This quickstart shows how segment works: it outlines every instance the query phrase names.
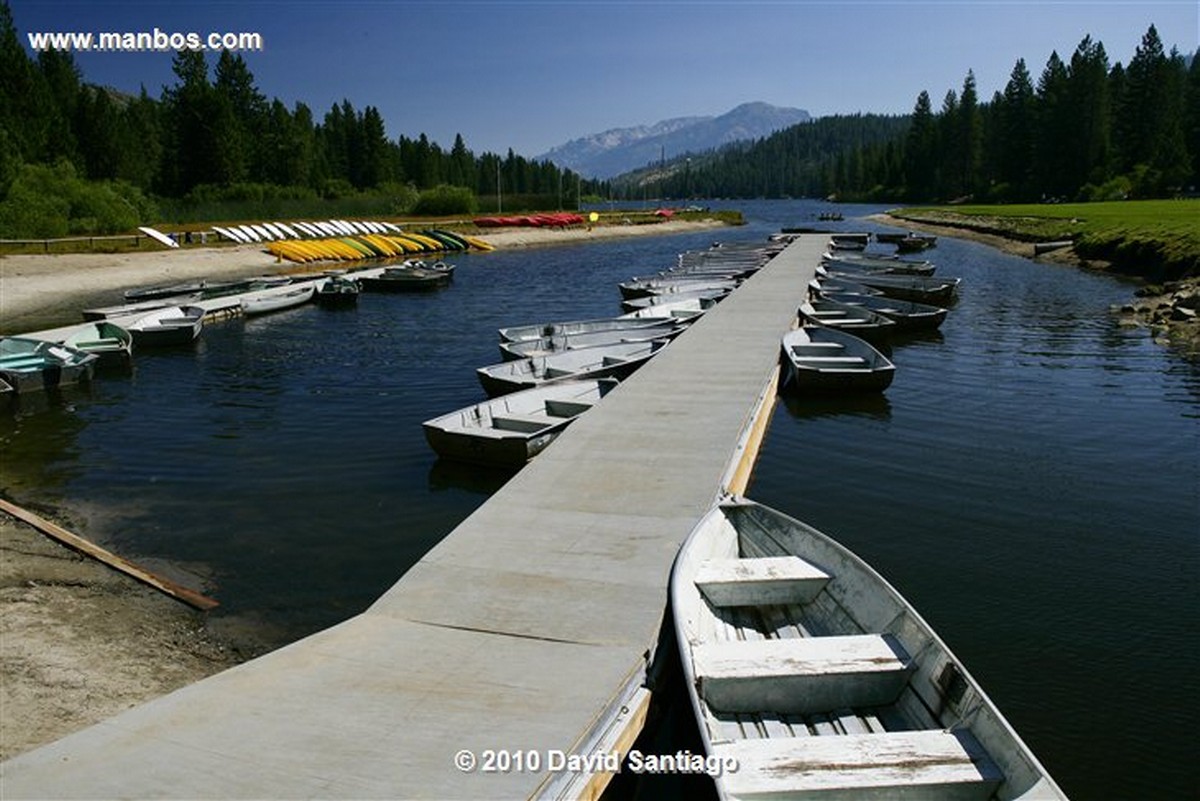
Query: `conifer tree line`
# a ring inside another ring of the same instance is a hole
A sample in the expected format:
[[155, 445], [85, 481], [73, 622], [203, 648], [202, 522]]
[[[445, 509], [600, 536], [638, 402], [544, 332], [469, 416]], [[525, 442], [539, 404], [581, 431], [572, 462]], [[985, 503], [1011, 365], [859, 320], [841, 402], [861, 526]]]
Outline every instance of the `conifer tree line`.
[[1111, 63], [1102, 43], [1085, 36], [1067, 62], [1053, 51], [1036, 80], [1023, 58], [1017, 61], [1004, 88], [986, 101], [979, 99], [974, 72], [968, 71], [960, 89], [947, 91], [937, 109], [928, 91], [921, 91], [910, 116], [863, 115], [822, 118], [784, 130], [748, 146], [728, 148], [707, 158], [675, 159], [666, 170], [648, 170], [612, 182], [610, 192], [630, 198], [649, 188], [674, 197], [733, 196], [737, 197], [834, 196], [848, 200], [943, 202], [969, 197], [981, 202], [1024, 202], [1058, 200], [1096, 200], [1193, 194], [1200, 185], [1200, 58], [1185, 59], [1174, 47], [1167, 53], [1155, 27], [1150, 26], [1127, 65]]
[[[7, 2], [0, 1], [0, 238], [31, 225], [45, 229], [44, 218], [66, 215], [71, 229], [127, 229], [154, 212], [149, 198], [195, 200], [262, 197], [339, 198], [361, 193], [394, 197], [395, 213], [409, 211], [421, 191], [445, 185], [467, 189], [467, 197], [496, 195], [498, 187], [505, 200], [536, 196], [553, 205], [566, 187], [576, 188], [579, 178], [549, 162], [536, 162], [514, 154], [472, 154], [459, 134], [448, 151], [425, 136], [389, 138], [380, 111], [371, 105], [358, 110], [347, 100], [318, 116], [301, 101], [291, 107], [262, 95], [244, 58], [224, 50], [211, 66], [202, 51], [178, 51], [173, 58], [174, 83], [154, 98], [144, 89], [134, 98], [85, 82], [70, 52], [46, 50], [31, 59], [20, 42]], [[66, 233], [58, 223], [45, 235]], [[58, 198], [42, 198], [53, 187]], [[562, 199], [574, 202], [575, 192]]]

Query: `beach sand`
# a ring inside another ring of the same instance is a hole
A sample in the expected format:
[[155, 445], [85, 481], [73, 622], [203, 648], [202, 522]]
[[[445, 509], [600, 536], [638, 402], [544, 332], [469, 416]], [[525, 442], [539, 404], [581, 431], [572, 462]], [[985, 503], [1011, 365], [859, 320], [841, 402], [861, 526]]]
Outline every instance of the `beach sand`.
[[[0, 333], [11, 334], [47, 329], [81, 321], [79, 310], [89, 307], [122, 303], [122, 289], [202, 279], [225, 280], [344, 267], [343, 261], [300, 264], [278, 260], [259, 245], [231, 245], [225, 244], [121, 253], [78, 253], [42, 255], [12, 255], [0, 257]], [[500, 249], [580, 243], [625, 237], [676, 234], [726, 226], [718, 221], [668, 221], [638, 225], [603, 225], [590, 228], [509, 228], [485, 231], [477, 237]]]
[[[0, 511], [0, 761], [19, 754], [234, 665], [256, 654], [239, 652], [210, 625], [205, 615], [48, 539], [34, 529]], [[17, 255], [0, 258], [0, 333], [28, 332], [80, 321], [80, 308], [118, 303], [125, 288], [203, 278], [218, 280], [345, 265], [327, 263], [317, 266], [279, 263], [259, 246], [224, 246], [116, 254]], [[500, 249], [596, 241], [617, 237], [664, 235], [722, 227], [723, 223], [669, 221], [650, 225], [615, 225], [584, 229], [504, 229], [479, 236]], [[52, 511], [37, 511], [86, 538], [88, 530]]]

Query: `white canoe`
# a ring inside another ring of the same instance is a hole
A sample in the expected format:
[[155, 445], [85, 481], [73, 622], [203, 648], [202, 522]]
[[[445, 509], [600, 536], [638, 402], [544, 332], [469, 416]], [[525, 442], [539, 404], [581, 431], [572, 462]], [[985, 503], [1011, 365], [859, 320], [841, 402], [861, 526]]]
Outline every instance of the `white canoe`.
[[311, 300], [314, 294], [316, 286], [312, 281], [296, 287], [290, 286], [260, 291], [242, 296], [240, 302], [243, 314], [248, 316], [276, 311], [304, 304]]
[[955, 799], [1006, 801], [1065, 798], [1064, 794], [956, 657], [914, 609], [889, 583], [849, 550], [812, 527], [765, 506], [735, 498], [713, 508], [687, 538], [672, 570], [670, 596], [686, 684], [709, 759], [726, 767], [714, 780], [720, 798]]

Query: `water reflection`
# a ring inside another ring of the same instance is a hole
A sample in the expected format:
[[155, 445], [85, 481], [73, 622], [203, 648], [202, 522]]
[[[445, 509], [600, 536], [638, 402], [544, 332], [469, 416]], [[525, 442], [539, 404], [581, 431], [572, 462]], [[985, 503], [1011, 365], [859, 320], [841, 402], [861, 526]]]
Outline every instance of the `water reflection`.
[[826, 394], [822, 395], [803, 395], [789, 389], [780, 393], [779, 397], [791, 418], [801, 419], [839, 416], [860, 417], [883, 421], [889, 420], [891, 416], [891, 403], [885, 393], [861, 393], [843, 396]]
[[428, 487], [435, 492], [456, 489], [487, 497], [496, 492], [519, 471], [489, 466], [471, 464], [437, 458], [431, 465], [428, 476]]

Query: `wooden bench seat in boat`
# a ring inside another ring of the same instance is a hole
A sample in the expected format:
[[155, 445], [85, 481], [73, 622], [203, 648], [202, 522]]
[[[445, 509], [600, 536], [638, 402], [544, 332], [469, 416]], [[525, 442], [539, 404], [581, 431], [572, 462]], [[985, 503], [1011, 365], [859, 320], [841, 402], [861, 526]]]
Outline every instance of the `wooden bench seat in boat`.
[[711, 605], [718, 607], [778, 605], [808, 603], [817, 595], [830, 579], [828, 574], [796, 556], [789, 555], [781, 557], [710, 559], [698, 565], [694, 582]]
[[907, 683], [911, 660], [894, 638], [876, 634], [740, 641], [706, 642], [695, 645], [693, 656], [700, 695], [714, 710], [732, 712], [770, 711], [805, 715], [848, 707], [880, 706], [894, 702]]
[[871, 798], [932, 801], [984, 801], [992, 797], [1004, 777], [981, 746], [966, 732], [938, 730], [913, 731], [817, 737], [801, 737], [742, 740], [714, 744], [714, 756], [736, 758], [739, 768], [724, 775], [723, 782], [730, 796], [740, 798], [787, 798], [792, 799]]

